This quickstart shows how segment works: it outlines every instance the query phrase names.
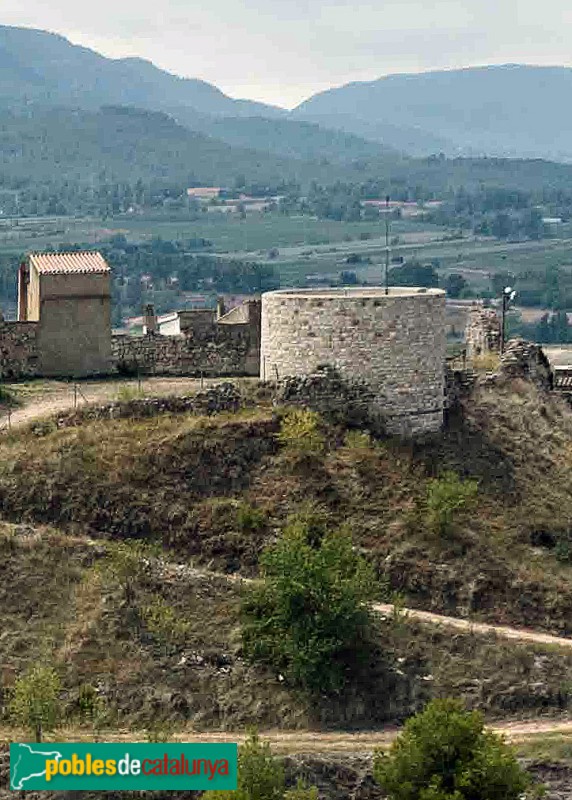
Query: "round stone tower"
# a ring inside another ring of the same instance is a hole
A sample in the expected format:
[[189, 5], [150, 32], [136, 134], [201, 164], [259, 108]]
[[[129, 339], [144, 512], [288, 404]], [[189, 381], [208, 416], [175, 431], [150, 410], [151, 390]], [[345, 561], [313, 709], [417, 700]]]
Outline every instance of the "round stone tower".
[[437, 289], [391, 287], [388, 294], [380, 287], [356, 287], [352, 288], [288, 289], [264, 293], [262, 298], [261, 343], [261, 378], [267, 380], [311, 373], [319, 366], [328, 365], [338, 370], [344, 378], [365, 381], [376, 396], [372, 414], [382, 417], [389, 432], [407, 435], [439, 430], [443, 422], [444, 372], [446, 349], [445, 324], [445, 292]]

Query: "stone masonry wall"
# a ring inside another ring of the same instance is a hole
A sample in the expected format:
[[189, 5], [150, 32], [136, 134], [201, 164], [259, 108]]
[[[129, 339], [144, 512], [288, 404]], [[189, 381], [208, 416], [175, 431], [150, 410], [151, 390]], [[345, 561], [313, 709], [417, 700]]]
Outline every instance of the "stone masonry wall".
[[266, 293], [262, 297], [261, 372], [262, 380], [280, 380], [287, 376], [309, 374], [325, 364], [337, 370], [344, 379], [363, 380], [375, 394], [371, 415], [379, 414], [389, 432], [406, 435], [440, 430], [443, 422], [445, 358], [445, 293], [438, 290], [392, 289], [387, 297], [381, 289], [288, 290]]
[[481, 306], [476, 306], [470, 310], [469, 319], [465, 332], [466, 343], [467, 347], [467, 354], [469, 358], [477, 357], [489, 353], [497, 353], [500, 351], [501, 329], [501, 323], [495, 310]]
[[259, 351], [258, 336], [253, 336], [250, 324], [240, 325], [217, 326], [209, 336], [164, 336], [153, 333], [138, 337], [123, 335], [112, 336], [112, 360], [115, 371], [131, 373], [190, 376], [223, 376], [258, 375], [259, 363]]
[[32, 322], [12, 322], [0, 321], [0, 380], [15, 380], [34, 377], [38, 374], [39, 363], [38, 342], [38, 323]]

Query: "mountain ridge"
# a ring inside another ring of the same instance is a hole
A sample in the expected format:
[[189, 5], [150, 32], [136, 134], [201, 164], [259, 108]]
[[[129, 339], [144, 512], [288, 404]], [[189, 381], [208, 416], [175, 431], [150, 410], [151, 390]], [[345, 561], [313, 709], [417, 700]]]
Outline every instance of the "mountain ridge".
[[449, 143], [444, 149], [445, 155], [488, 156], [572, 160], [572, 146], [568, 143], [572, 132], [572, 114], [562, 101], [572, 88], [572, 68], [561, 66], [542, 66], [515, 64], [504, 64], [414, 73], [391, 74], [372, 81], [354, 82], [318, 93], [297, 106], [292, 112], [293, 118], [317, 121], [327, 119], [328, 125], [363, 135], [364, 122], [373, 127], [390, 122], [397, 127], [416, 128], [420, 134], [428, 133]]

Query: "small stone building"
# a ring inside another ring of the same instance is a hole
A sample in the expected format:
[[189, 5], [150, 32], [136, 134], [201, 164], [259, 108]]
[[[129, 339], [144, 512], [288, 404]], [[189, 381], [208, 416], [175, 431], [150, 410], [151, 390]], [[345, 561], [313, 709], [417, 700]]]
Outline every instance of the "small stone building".
[[37, 323], [38, 374], [45, 376], [63, 376], [78, 377], [108, 373], [111, 368], [111, 271], [103, 256], [96, 252], [71, 252], [67, 253], [36, 253], [29, 255], [20, 267], [18, 289], [18, 322]]

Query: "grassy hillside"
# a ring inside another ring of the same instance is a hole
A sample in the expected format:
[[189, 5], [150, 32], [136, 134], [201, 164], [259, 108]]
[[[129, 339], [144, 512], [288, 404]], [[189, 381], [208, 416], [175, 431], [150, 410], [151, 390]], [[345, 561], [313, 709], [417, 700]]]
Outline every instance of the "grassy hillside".
[[[253, 724], [266, 728], [374, 726], [403, 719], [433, 696], [461, 695], [469, 706], [485, 709], [491, 717], [558, 713], [570, 706], [567, 674], [572, 666], [571, 652], [508, 642], [492, 636], [444, 632], [400, 617], [379, 620], [371, 659], [341, 697], [309, 702], [268, 670], [247, 663], [242, 656], [238, 620], [240, 583], [194, 568], [164, 552], [75, 536], [48, 528], [3, 524], [0, 528], [2, 629], [12, 632], [1, 640], [3, 723], [9, 722], [6, 711], [15, 678], [32, 663], [53, 663], [62, 677], [62, 724], [93, 736], [94, 729], [130, 729], [135, 732], [211, 728], [237, 730]], [[94, 687], [103, 704], [96, 719], [81, 711], [80, 698], [86, 687]]]
[[[2, 629], [12, 632], [0, 640], [5, 708], [16, 675], [35, 660], [54, 662], [64, 678], [63, 704], [68, 724], [90, 726], [77, 710], [81, 685], [97, 686], [106, 707], [103, 725], [141, 729], [160, 723], [209, 727], [341, 725], [370, 726], [402, 719], [432, 696], [457, 695], [493, 716], [558, 712], [569, 707], [571, 652], [434, 629], [397, 615], [377, 622], [371, 654], [340, 698], [311, 703], [264, 668], [252, 666], [242, 656], [238, 611], [240, 584], [236, 573], [256, 578], [259, 554], [294, 514], [324, 519], [330, 527], [348, 526], [358, 547], [377, 566], [382, 597], [398, 592], [407, 603], [461, 615], [570, 634], [572, 574], [569, 522], [572, 512], [572, 418], [568, 408], [527, 381], [517, 380], [480, 387], [453, 419], [446, 433], [417, 446], [391, 439], [373, 440], [365, 433], [324, 424], [327, 449], [303, 454], [278, 439], [284, 413], [259, 392], [252, 407], [207, 418], [179, 415], [85, 423], [62, 429], [48, 421], [0, 437], [0, 505], [6, 522], [0, 525]], [[475, 507], [440, 534], [429, 520], [427, 501], [435, 477], [448, 469], [479, 481]]]
[[[15, 433], [0, 440], [0, 504], [11, 519], [50, 523], [101, 536], [159, 542], [181, 555], [226, 571], [255, 574], [258, 552], [295, 510], [312, 508], [332, 525], [348, 524], [357, 543], [368, 552], [393, 589], [404, 593], [409, 602], [427, 607], [569, 633], [572, 601], [572, 568], [565, 559], [572, 513], [572, 420], [569, 409], [528, 382], [479, 388], [462, 412], [453, 418], [446, 433], [425, 444], [412, 445], [395, 440], [373, 441], [364, 436], [327, 429], [328, 449], [308, 464], [295, 462], [277, 440], [281, 415], [264, 401], [235, 415], [211, 418], [163, 417], [150, 420], [102, 422], [56, 431], [42, 426], [34, 432]], [[480, 482], [475, 509], [450, 536], [435, 535], [428, 521], [427, 499], [432, 479], [449, 469]], [[263, 514], [254, 528], [248, 522], [251, 506]]]

